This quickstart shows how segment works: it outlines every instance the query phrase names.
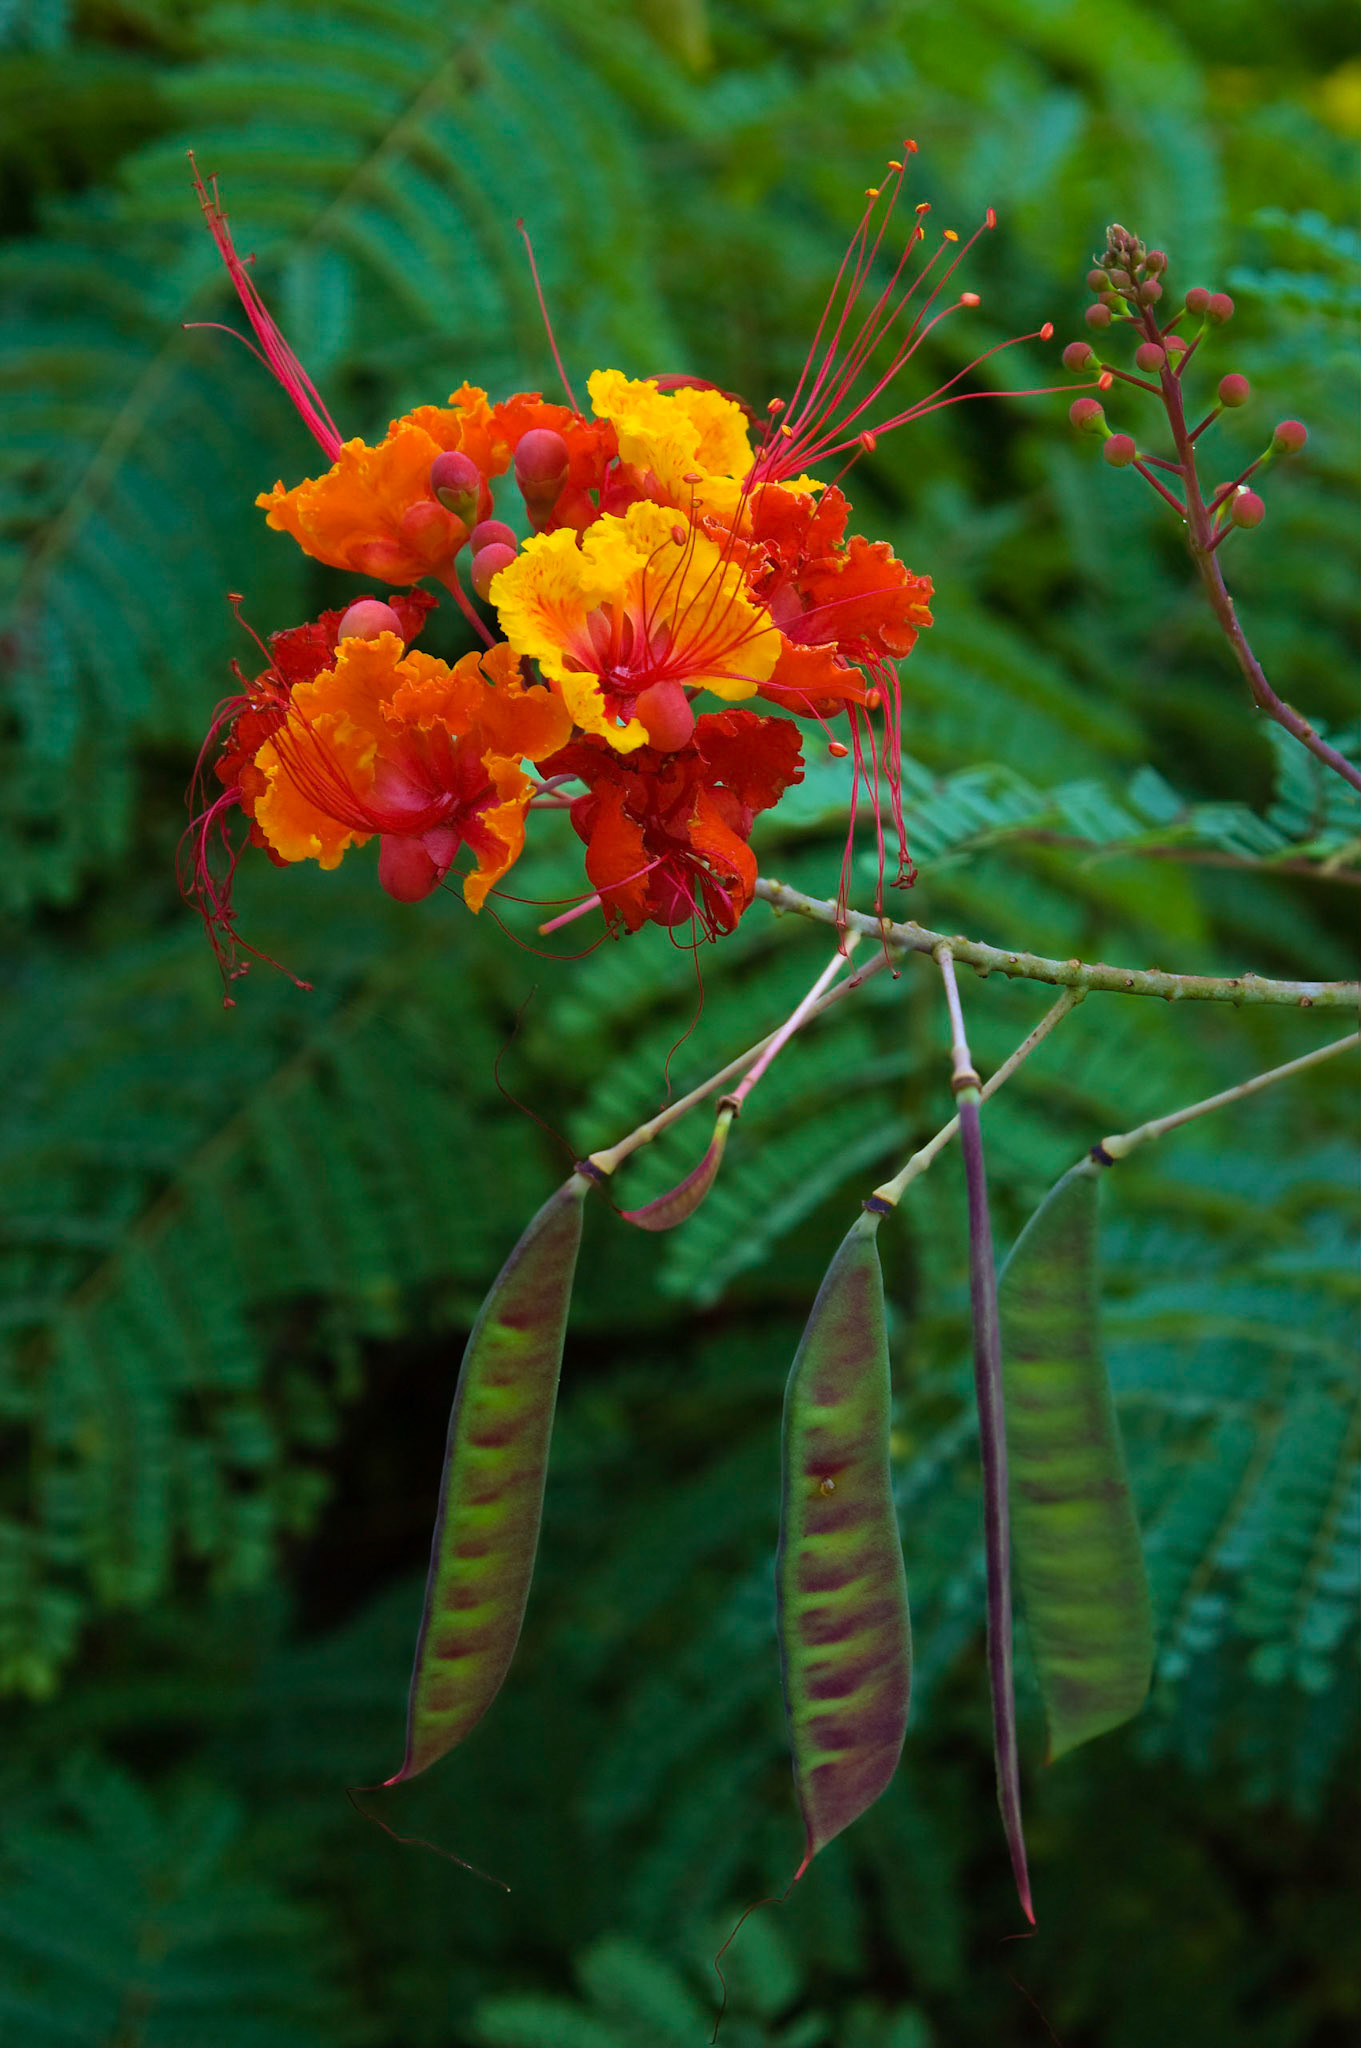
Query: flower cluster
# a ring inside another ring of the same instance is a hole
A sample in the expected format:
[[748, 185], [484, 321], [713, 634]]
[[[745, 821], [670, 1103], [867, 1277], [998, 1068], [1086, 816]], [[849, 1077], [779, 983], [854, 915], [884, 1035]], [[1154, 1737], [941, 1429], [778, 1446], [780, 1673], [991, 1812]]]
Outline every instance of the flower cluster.
[[[1086, 278], [1094, 299], [1084, 317], [1094, 340], [1068, 343], [1062, 358], [1067, 369], [1096, 376], [1099, 389], [1109, 391], [1117, 381], [1153, 395], [1166, 416], [1173, 454], [1161, 457], [1141, 448], [1133, 434], [1111, 429], [1101, 400], [1087, 397], [1074, 400], [1069, 419], [1081, 434], [1102, 441], [1103, 460], [1116, 469], [1134, 468], [1183, 521], [1193, 555], [1206, 562], [1235, 530], [1256, 528], [1265, 517], [1265, 502], [1248, 481], [1282, 456], [1299, 454], [1309, 438], [1304, 423], [1290, 418], [1277, 424], [1266, 447], [1233, 478], [1206, 489], [1197, 471], [1197, 444], [1226, 410], [1235, 412], [1251, 403], [1252, 391], [1247, 377], [1233, 370], [1219, 377], [1214, 403], [1195, 427], [1189, 426], [1185, 398], [1190, 385], [1186, 375], [1199, 348], [1234, 319], [1234, 300], [1226, 293], [1197, 285], [1166, 307], [1168, 257], [1116, 223], [1107, 230], [1107, 245]], [[1132, 370], [1104, 360], [1095, 344], [1127, 328], [1135, 339]]]
[[814, 462], [836, 462], [837, 478], [886, 431], [936, 406], [983, 394], [954, 379], [930, 399], [883, 417], [886, 390], [941, 317], [978, 299], [950, 285], [966, 246], [951, 232], [911, 271], [927, 230], [919, 206], [896, 262], [883, 252], [905, 170], [898, 160], [883, 191], [872, 190], [791, 402], [772, 401], [764, 417], [701, 378], [594, 372], [580, 408], [564, 375], [565, 404], [526, 391], [497, 402], [469, 384], [392, 422], [381, 441], [345, 440], [261, 300], [213, 190], [196, 189], [259, 346], [327, 457], [326, 472], [259, 497], [268, 522], [320, 562], [392, 588], [433, 581], [451, 596], [485, 647], [450, 664], [411, 647], [435, 600], [426, 592], [359, 597], [344, 611], [270, 637], [263, 671], [218, 709], [200, 767], [222, 785], [189, 830], [188, 878], [228, 971], [239, 971], [231, 899], [235, 816], [274, 861], [337, 864], [349, 848], [379, 838], [379, 883], [401, 901], [416, 901], [454, 875], [475, 912], [521, 853], [530, 808], [566, 808], [585, 849], [586, 872], [610, 932], [689, 924], [706, 938], [732, 930], [754, 894], [753, 820], [803, 776], [803, 721], [821, 729], [833, 757], [852, 757], [849, 797], [869, 793], [884, 877], [883, 779], [899, 832], [898, 881], [911, 880], [898, 796], [901, 702], [897, 665], [931, 621], [932, 586], [882, 543], [847, 531], [851, 508], [840, 488], [806, 473]]

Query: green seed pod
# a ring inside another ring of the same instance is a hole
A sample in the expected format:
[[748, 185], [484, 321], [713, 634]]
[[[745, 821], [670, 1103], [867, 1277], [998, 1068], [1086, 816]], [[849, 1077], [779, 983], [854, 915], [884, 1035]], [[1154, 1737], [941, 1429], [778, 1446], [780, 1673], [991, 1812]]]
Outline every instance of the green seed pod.
[[506, 1675], [519, 1637], [534, 1568], [557, 1387], [588, 1179], [576, 1172], [539, 1210], [512, 1252], [484, 1302], [466, 1347], [453, 1403], [428, 1579], [409, 1697], [406, 1756], [388, 1785], [414, 1777], [463, 1740], [490, 1706]]
[[1099, 1336], [1098, 1211], [1100, 1167], [1089, 1158], [1059, 1180], [1023, 1230], [1000, 1277], [1000, 1302], [1014, 1556], [1048, 1729], [1050, 1761], [1134, 1716], [1148, 1694], [1153, 1658], [1151, 1609], [1140, 1537]]
[[911, 1672], [911, 1641], [905, 1572], [889, 1474], [890, 1375], [875, 1213], [866, 1212], [848, 1232], [824, 1278], [791, 1370], [784, 1404], [782, 1510], [777, 1572], [778, 1622], [784, 1692], [795, 1781], [807, 1833], [800, 1877], [814, 1855], [877, 1800], [894, 1773], [905, 1736]]

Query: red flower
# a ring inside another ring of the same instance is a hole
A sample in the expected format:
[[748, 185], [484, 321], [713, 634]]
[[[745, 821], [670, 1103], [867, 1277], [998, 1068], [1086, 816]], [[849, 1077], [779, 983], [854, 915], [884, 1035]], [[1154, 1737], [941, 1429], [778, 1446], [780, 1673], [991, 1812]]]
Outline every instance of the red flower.
[[801, 737], [793, 722], [740, 709], [698, 717], [691, 740], [680, 750], [665, 753], [648, 745], [624, 756], [596, 737], [575, 740], [542, 766], [545, 775], [572, 774], [586, 783], [588, 792], [571, 806], [572, 823], [586, 846], [586, 867], [612, 931], [637, 929], [647, 921], [670, 927], [695, 919], [707, 939], [732, 930], [752, 900], [757, 870], [748, 842], [755, 816], [774, 805], [787, 788], [802, 779]]

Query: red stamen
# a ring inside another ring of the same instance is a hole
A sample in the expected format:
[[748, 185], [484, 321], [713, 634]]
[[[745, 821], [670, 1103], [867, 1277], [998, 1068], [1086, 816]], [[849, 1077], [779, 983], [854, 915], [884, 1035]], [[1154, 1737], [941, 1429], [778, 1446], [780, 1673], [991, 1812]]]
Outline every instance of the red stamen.
[[[253, 257], [242, 260], [235, 249], [214, 179], [205, 187], [192, 151], [188, 152], [195, 190], [214, 242], [231, 277], [247, 317], [261, 346], [257, 352], [285, 391], [330, 462], [335, 462], [343, 444], [341, 435], [313, 383], [267, 309], [246, 267]], [[218, 323], [185, 323], [190, 326]], [[239, 337], [250, 348], [244, 336]]]

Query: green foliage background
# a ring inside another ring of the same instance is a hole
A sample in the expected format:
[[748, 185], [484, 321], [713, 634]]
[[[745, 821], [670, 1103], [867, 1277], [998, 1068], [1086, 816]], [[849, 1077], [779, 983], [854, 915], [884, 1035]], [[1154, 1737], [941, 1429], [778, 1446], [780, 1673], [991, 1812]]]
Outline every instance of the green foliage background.
[[[712, 1201], [672, 1240], [643, 1241], [593, 1213], [569, 1349], [540, 1575], [516, 1672], [468, 1750], [374, 1810], [508, 1878], [509, 1897], [362, 1824], [341, 1792], [393, 1769], [452, 1377], [477, 1300], [562, 1159], [495, 1091], [491, 1064], [531, 992], [505, 1078], [577, 1145], [606, 1143], [652, 1107], [697, 1002], [691, 963], [654, 933], [566, 966], [539, 962], [444, 898], [411, 911], [385, 901], [367, 863], [243, 876], [245, 929], [316, 988], [257, 971], [224, 1015], [210, 954], [172, 886], [182, 784], [239, 639], [222, 594], [238, 588], [261, 631], [309, 617], [345, 586], [262, 529], [253, 493], [315, 466], [313, 444], [243, 349], [180, 323], [235, 317], [184, 175], [187, 145], [221, 178], [241, 242], [345, 430], [364, 433], [465, 377], [504, 390], [550, 376], [513, 222], [528, 217], [568, 361], [699, 372], [759, 400], [790, 385], [863, 189], [908, 130], [940, 222], [1002, 216], [974, 265], [983, 308], [940, 334], [922, 382], [1048, 317], [1077, 332], [1083, 271], [1115, 217], [1239, 303], [1212, 367], [1248, 371], [1256, 403], [1218, 432], [1249, 452], [1286, 413], [1311, 423], [1308, 457], [1272, 479], [1266, 527], [1232, 546], [1231, 582], [1277, 686], [1338, 729], [1352, 714], [1356, 63], [1351, 12], [1328, 0], [955, 0], [2, 0], [0, 15], [2, 753], [4, 1174], [0, 1178], [0, 1675], [3, 1679], [0, 2013], [7, 2040], [113, 2048], [658, 2048], [708, 2037], [712, 1952], [740, 1905], [785, 1881], [797, 1849], [771, 1634], [779, 1388], [819, 1271], [861, 1193], [949, 1111], [931, 977], [910, 969], [793, 1047], [752, 1102]], [[884, 1236], [895, 1321], [898, 1479], [920, 1660], [908, 1753], [894, 1790], [734, 1952], [729, 2048], [953, 2048], [1062, 2039], [1067, 2048], [1325, 2048], [1353, 2037], [1358, 1971], [1347, 1893], [1356, 1808], [1353, 1152], [1344, 1075], [1332, 1068], [1124, 1166], [1107, 1191], [1107, 1328], [1159, 1605], [1159, 1678], [1142, 1722], [1044, 1774], [1029, 1696], [1027, 1802], [1041, 1928], [1019, 1947], [989, 1776], [977, 1488], [966, 1385], [963, 1187], [948, 1155]], [[937, 579], [938, 622], [907, 668], [916, 916], [998, 942], [1176, 968], [1348, 973], [1357, 809], [1258, 729], [1152, 497], [1071, 443], [1060, 397], [948, 410], [886, 444], [856, 472], [857, 522]], [[1323, 1017], [1186, 1010], [1092, 997], [995, 1106], [990, 1160], [1002, 1243], [1085, 1144], [1335, 1034]], [[682, 1085], [768, 1029], [817, 970], [827, 940], [757, 909], [705, 966], [704, 1016], [671, 1063]], [[767, 867], [827, 894], [841, 837], [836, 785], [816, 772], [766, 834]], [[1041, 990], [968, 984], [977, 1053], [992, 1065], [1042, 1011]], [[528, 896], [573, 888], [573, 848], [547, 830], [518, 873]], [[639, 1202], [692, 1162], [689, 1129], [631, 1170]], [[1045, 382], [1054, 350], [1003, 358], [1011, 383]]]

